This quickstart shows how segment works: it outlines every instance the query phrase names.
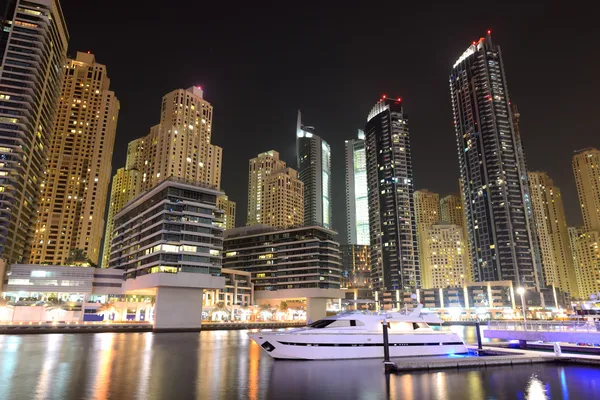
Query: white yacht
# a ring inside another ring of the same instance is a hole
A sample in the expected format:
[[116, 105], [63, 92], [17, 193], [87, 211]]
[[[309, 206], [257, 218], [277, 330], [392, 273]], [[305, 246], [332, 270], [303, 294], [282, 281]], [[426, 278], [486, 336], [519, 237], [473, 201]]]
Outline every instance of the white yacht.
[[359, 312], [345, 313], [319, 320], [306, 327], [283, 331], [262, 331], [249, 333], [250, 338], [258, 344], [271, 356], [276, 359], [320, 360], [341, 359], [383, 358], [383, 321], [387, 322], [389, 327], [388, 332], [390, 357], [425, 356], [432, 356], [458, 354], [464, 354], [469, 351], [462, 339], [455, 332], [432, 329], [428, 323], [442, 323], [441, 319], [434, 315], [421, 314], [422, 305], [409, 314], [402, 314], [397, 312], [369, 314]]

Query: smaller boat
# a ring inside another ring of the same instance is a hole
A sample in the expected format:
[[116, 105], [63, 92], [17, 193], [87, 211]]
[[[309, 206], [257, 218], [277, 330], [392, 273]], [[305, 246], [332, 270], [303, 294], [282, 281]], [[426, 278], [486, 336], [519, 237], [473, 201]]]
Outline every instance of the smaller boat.
[[360, 312], [344, 313], [322, 319], [302, 328], [283, 331], [263, 331], [249, 333], [249, 337], [259, 345], [272, 357], [276, 359], [321, 360], [344, 359], [383, 358], [383, 322], [389, 325], [388, 333], [390, 357], [429, 356], [437, 356], [469, 353], [465, 343], [456, 333], [450, 331], [434, 330], [428, 323], [443, 323], [436, 315], [421, 314], [422, 304], [412, 312], [406, 315], [396, 312], [371, 314]]

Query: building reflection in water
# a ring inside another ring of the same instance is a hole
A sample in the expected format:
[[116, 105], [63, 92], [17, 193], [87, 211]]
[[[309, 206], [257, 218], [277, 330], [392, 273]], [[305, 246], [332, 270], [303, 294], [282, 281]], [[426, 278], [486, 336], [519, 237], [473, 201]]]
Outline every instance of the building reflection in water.
[[98, 399], [108, 398], [108, 389], [111, 384], [111, 378], [112, 366], [114, 359], [114, 354], [113, 347], [115, 334], [113, 333], [98, 334], [98, 343], [99, 345], [96, 350], [100, 353], [97, 356], [97, 365], [92, 375], [94, 379], [93, 392]]
[[0, 399], [8, 398], [8, 394], [12, 392], [12, 387], [13, 379], [11, 379], [14, 373], [17, 369], [17, 364], [21, 359], [19, 349], [22, 338], [20, 336], [6, 335], [0, 335]]
[[43, 356], [43, 361], [41, 373], [39, 374], [35, 391], [35, 398], [41, 400], [46, 399], [51, 387], [53, 391], [58, 391], [58, 395], [61, 396], [62, 392], [61, 387], [65, 384], [57, 381], [54, 376], [57, 372], [61, 372], [62, 368], [59, 369], [60, 363], [61, 352], [59, 351], [65, 335], [45, 335], [45, 352]]

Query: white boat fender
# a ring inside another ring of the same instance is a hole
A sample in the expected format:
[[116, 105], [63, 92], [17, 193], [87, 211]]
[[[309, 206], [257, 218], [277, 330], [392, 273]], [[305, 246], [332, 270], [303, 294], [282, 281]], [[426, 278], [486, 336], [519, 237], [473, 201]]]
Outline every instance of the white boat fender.
[[562, 351], [559, 343], [557, 342], [555, 342], [554, 345], [554, 352], [555, 356], [561, 356]]

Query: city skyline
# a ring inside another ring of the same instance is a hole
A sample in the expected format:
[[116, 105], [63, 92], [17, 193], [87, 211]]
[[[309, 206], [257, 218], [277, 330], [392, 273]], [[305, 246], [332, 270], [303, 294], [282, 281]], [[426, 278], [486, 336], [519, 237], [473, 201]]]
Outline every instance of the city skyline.
[[[150, 66], [156, 44], [132, 42], [134, 38], [123, 37], [123, 45], [116, 45], [131, 22], [130, 18], [108, 14], [111, 7], [86, 13], [93, 6], [65, 0], [62, 4], [71, 34], [69, 53], [91, 50], [110, 70], [114, 88], [122, 103], [113, 169], [124, 165], [126, 142], [147, 133], [147, 128], [158, 122], [157, 115], [143, 111], [153, 109], [163, 94], [180, 87], [198, 84], [205, 88], [205, 98], [215, 106], [213, 142], [224, 147], [223, 188], [232, 200], [238, 202], [238, 224], [245, 222], [247, 187], [234, 177], [253, 155], [272, 149], [279, 151], [284, 160], [293, 161], [295, 153], [295, 116], [297, 109], [302, 109], [306, 120], [318, 127], [319, 133], [332, 147], [333, 228], [344, 237], [345, 213], [340, 212], [345, 201], [343, 182], [343, 145], [364, 123], [364, 116], [381, 93], [397, 93], [406, 99], [413, 133], [415, 189], [427, 188], [442, 195], [457, 194], [458, 168], [454, 151], [447, 151], [454, 143], [451, 106], [448, 99], [447, 74], [452, 64], [470, 42], [489, 29], [494, 30], [495, 41], [503, 46], [512, 98], [518, 105], [521, 113], [521, 129], [530, 169], [546, 171], [563, 190], [569, 225], [580, 225], [581, 219], [574, 179], [568, 168], [573, 150], [598, 145], [584, 126], [590, 125], [595, 102], [593, 73], [600, 63], [597, 57], [582, 52], [584, 45], [577, 39], [581, 34], [572, 32], [563, 24], [554, 26], [570, 9], [549, 6], [544, 20], [534, 17], [538, 9], [533, 5], [520, 6], [516, 15], [509, 7], [494, 9], [495, 14], [476, 21], [471, 19], [477, 11], [467, 9], [461, 29], [452, 27], [452, 17], [445, 21], [446, 5], [434, 11], [433, 24], [407, 24], [400, 31], [413, 37], [397, 57], [403, 61], [396, 69], [375, 74], [372, 67], [361, 65], [345, 66], [338, 75], [337, 65], [357, 64], [351, 60], [364, 43], [373, 43], [367, 29], [354, 33], [344, 29], [342, 36], [326, 25], [333, 15], [327, 10], [307, 21], [318, 28], [315, 33], [299, 31], [313, 11], [301, 9], [280, 34], [291, 42], [289, 49], [277, 47], [280, 51], [309, 54], [319, 60], [312, 66], [300, 62], [297, 66], [270, 54], [281, 40], [267, 35], [281, 23], [276, 19], [266, 28], [251, 35], [248, 40], [263, 38], [268, 42], [245, 50], [237, 36], [248, 26], [233, 27], [238, 19], [234, 14], [226, 25], [234, 30], [221, 38], [223, 17], [204, 23], [217, 30], [209, 36], [211, 44], [195, 58], [183, 64], [160, 62]], [[577, 60], [583, 60], [576, 75], [548, 86], [541, 83]], [[133, 47], [144, 66], [138, 76], [132, 76], [124, 60]], [[164, 14], [148, 10], [151, 23], [161, 23], [184, 11], [176, 5]], [[100, 25], [109, 15], [113, 24], [111, 32], [89, 34], [88, 26]], [[185, 46], [195, 49], [189, 41], [169, 45], [168, 55], [173, 56]], [[414, 16], [425, 16], [430, 10], [413, 6], [405, 11]], [[600, 42], [600, 38], [582, 24], [588, 43]], [[227, 63], [237, 59], [236, 53], [249, 60], [245, 67]], [[439, 44], [430, 52], [423, 52], [423, 43], [433, 43], [433, 37]], [[561, 43], [561, 58], [554, 55], [553, 42]], [[552, 99], [555, 94], [570, 101], [559, 105]], [[349, 9], [350, 19], [359, 20], [359, 12]], [[562, 115], [558, 121], [550, 121], [546, 115]], [[538, 70], [538, 63], [545, 63], [548, 70]], [[256, 17], [262, 21], [273, 14], [268, 14]], [[544, 145], [544, 154], [533, 151]], [[443, 174], [434, 165], [444, 165]], [[268, 117], [268, 123], [254, 122]], [[317, 41], [322, 35], [325, 39], [322, 44]], [[530, 81], [535, 74], [540, 80]], [[198, 6], [191, 5], [190, 14]], [[554, 29], [540, 29], [547, 25]], [[328, 54], [330, 48], [338, 49]]]

